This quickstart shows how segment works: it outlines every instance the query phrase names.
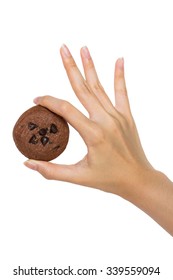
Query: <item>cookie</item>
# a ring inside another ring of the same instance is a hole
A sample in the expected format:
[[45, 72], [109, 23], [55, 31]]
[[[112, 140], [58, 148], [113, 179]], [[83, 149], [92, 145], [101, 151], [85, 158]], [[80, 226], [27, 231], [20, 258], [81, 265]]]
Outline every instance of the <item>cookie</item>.
[[13, 131], [13, 138], [16, 145], [20, 152], [29, 159], [33, 159], [46, 161], [50, 161], [54, 159], [60, 155], [65, 149], [68, 142], [69, 136], [69, 128], [67, 122], [60, 116], [52, 112], [46, 108], [39, 105], [36, 105], [26, 111], [20, 116], [15, 125]]

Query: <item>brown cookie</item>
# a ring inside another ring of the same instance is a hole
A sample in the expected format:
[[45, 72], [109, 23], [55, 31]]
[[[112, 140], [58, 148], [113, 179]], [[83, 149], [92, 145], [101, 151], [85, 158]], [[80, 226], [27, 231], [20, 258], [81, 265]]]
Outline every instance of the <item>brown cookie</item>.
[[62, 153], [66, 147], [69, 137], [69, 128], [67, 122], [60, 116], [52, 112], [46, 108], [38, 105], [29, 109], [22, 114], [19, 118], [14, 127], [13, 132], [13, 138], [16, 145], [20, 152], [28, 158], [33, 159], [40, 160], [49, 161], [54, 159]]

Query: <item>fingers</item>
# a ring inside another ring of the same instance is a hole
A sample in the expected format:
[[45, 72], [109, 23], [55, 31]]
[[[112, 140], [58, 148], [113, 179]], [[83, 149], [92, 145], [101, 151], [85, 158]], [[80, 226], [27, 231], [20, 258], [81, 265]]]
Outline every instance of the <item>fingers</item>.
[[59, 99], [49, 96], [44, 96], [42, 97], [38, 97], [34, 99], [34, 102], [38, 105], [39, 105], [43, 106], [47, 108], [51, 111], [63, 117], [67, 120], [67, 122], [71, 124], [79, 133], [84, 140], [86, 144], [90, 141], [92, 135], [95, 128], [94, 129], [94, 124], [84, 115], [77, 109], [71, 104], [69, 102]]
[[102, 105], [106, 110], [106, 111], [111, 113], [115, 111], [115, 109], [113, 105], [105, 92], [98, 78], [98, 76], [92, 59], [89, 51], [87, 47], [83, 47], [81, 50], [81, 56], [84, 69], [84, 71], [86, 79], [87, 82], [93, 92], [97, 97]]
[[80, 184], [82, 175], [82, 172], [78, 171], [78, 169], [74, 166], [76, 165], [60, 165], [53, 163], [44, 161], [28, 160], [23, 164], [27, 167], [38, 172], [44, 177], [47, 179], [52, 180], [56, 180], [69, 182], [77, 184]]
[[123, 58], [121, 58], [117, 60], [115, 66], [114, 85], [115, 94], [116, 104], [116, 108], [119, 112], [129, 116], [130, 114], [131, 116], [129, 101], [128, 99], [126, 87], [124, 73], [124, 62]]
[[70, 52], [67, 47], [63, 45], [60, 50], [60, 51], [64, 66], [66, 70], [69, 80], [74, 91], [80, 101], [89, 113], [91, 117], [95, 115], [96, 114], [103, 113], [103, 107], [99, 101], [93, 93], [89, 87], [87, 83], [80, 72]]

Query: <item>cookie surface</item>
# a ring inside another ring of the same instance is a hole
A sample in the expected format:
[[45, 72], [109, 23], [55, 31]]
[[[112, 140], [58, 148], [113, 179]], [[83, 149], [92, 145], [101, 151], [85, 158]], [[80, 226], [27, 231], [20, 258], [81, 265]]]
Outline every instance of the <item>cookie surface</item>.
[[20, 116], [15, 125], [13, 131], [13, 138], [16, 145], [20, 152], [28, 158], [32, 159], [48, 161], [52, 160], [59, 156], [65, 149], [68, 142], [69, 136], [69, 128], [67, 122], [60, 116], [55, 114], [46, 108], [39, 105], [36, 105], [26, 111]]

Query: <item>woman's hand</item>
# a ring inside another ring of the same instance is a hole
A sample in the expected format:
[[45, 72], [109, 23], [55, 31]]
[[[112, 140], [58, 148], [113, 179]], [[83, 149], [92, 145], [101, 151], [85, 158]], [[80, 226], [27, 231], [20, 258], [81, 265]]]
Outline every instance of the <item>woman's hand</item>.
[[81, 161], [73, 165], [60, 165], [48, 162], [28, 160], [25, 165], [41, 173], [45, 178], [66, 181], [103, 190], [123, 196], [133, 188], [143, 179], [148, 172], [153, 170], [143, 151], [131, 112], [125, 83], [124, 72], [124, 63], [123, 59], [118, 59], [115, 66], [115, 71], [114, 84], [116, 105], [114, 106], [105, 92], [99, 80], [95, 69], [94, 64], [87, 47], [81, 48], [81, 56], [85, 75], [85, 79], [81, 74], [70, 52], [64, 44], [60, 51], [65, 69], [72, 87], [77, 97], [89, 113], [89, 119], [84, 115], [69, 102], [48, 96], [39, 97], [35, 99], [35, 103], [41, 105], [62, 116], [78, 131], [87, 146], [88, 153]]
[[81, 56], [84, 69], [85, 79], [81, 74], [74, 60], [67, 47], [63, 46], [61, 49], [61, 54], [64, 66], [73, 89], [80, 101], [89, 113], [89, 119], [69, 102], [48, 96], [39, 97], [35, 99], [35, 103], [44, 106], [63, 117], [79, 132], [85, 143], [88, 151], [85, 157], [78, 163], [71, 165], [60, 165], [49, 162], [30, 160], [26, 161], [25, 165], [30, 168], [36, 170], [48, 179], [60, 180], [91, 187], [116, 194], [131, 202], [144, 211], [172, 235], [173, 235], [173, 183], [163, 174], [155, 170], [148, 161], [143, 151], [137, 131], [130, 109], [126, 88], [124, 76], [124, 63], [123, 59], [118, 59], [115, 66], [115, 76], [114, 81], [116, 106], [112, 104], [99, 81], [90, 53], [86, 47], [81, 49]]

